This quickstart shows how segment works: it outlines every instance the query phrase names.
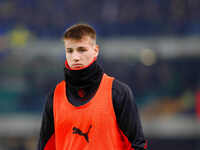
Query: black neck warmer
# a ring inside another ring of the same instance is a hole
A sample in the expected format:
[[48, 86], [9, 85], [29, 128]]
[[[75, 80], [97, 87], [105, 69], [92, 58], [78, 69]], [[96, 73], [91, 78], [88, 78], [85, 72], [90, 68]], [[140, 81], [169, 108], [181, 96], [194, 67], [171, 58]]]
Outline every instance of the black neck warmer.
[[[78, 94], [78, 92], [80, 89], [84, 91], [84, 97], [81, 98], [86, 99], [87, 99], [93, 95], [96, 91], [97, 90], [99, 85], [102, 78], [103, 72], [102, 68], [96, 63], [96, 61], [88, 67], [80, 70], [70, 70], [65, 67], [64, 71], [65, 75], [65, 80], [67, 84], [67, 88], [66, 89], [70, 91], [71, 96], [75, 97], [76, 98], [80, 98], [80, 96]], [[69, 93], [68, 91], [67, 93]]]

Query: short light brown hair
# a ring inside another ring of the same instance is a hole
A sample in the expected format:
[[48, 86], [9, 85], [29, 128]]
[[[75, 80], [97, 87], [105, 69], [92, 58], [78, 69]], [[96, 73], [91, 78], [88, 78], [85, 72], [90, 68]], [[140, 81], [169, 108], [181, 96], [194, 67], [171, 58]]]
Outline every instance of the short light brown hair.
[[81, 40], [84, 36], [88, 36], [93, 39], [96, 40], [96, 32], [94, 28], [87, 24], [76, 24], [72, 26], [67, 29], [64, 33], [64, 40], [66, 39]]

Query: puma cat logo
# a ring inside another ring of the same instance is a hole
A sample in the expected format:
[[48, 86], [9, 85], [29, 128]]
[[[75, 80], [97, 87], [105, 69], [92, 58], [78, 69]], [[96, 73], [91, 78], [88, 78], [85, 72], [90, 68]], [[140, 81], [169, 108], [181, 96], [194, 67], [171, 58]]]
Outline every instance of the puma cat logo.
[[92, 127], [92, 125], [90, 125], [87, 132], [85, 133], [82, 132], [79, 128], [75, 127], [74, 126], [72, 130], [74, 131], [71, 133], [75, 134], [79, 134], [79, 135], [84, 137], [89, 144], [89, 139], [88, 135], [90, 130]]

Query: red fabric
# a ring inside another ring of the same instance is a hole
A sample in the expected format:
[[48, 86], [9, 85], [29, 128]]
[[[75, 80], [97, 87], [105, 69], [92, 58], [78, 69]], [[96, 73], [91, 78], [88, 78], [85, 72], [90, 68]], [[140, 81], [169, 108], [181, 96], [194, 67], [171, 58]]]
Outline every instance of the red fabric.
[[148, 141], [147, 143], [147, 139], [144, 146], [144, 149], [147, 149]]
[[78, 92], [78, 94], [81, 98], [84, 97], [85, 93], [83, 89], [80, 89]]
[[44, 150], [56, 150], [55, 145], [55, 135], [53, 134], [48, 141], [45, 146]]
[[197, 118], [200, 119], [200, 90], [196, 92], [196, 110]]
[[[131, 150], [131, 144], [128, 140], [126, 136], [121, 132], [117, 124], [114, 110], [112, 102], [112, 86], [113, 78], [110, 77], [104, 74], [98, 90], [93, 98], [87, 103], [78, 107], [73, 106], [68, 100], [66, 94], [65, 90], [66, 86], [65, 80], [58, 84], [55, 90], [54, 95], [53, 112], [54, 110], [54, 120], [56, 139], [55, 138], [56, 144], [56, 150], [78, 150], [82, 149], [87, 150]], [[86, 137], [87, 134], [88, 140]]]
[[126, 149], [123, 150], [135, 150], [135, 149], [131, 147], [131, 143], [129, 141], [127, 137], [123, 132], [124, 131], [120, 130], [120, 133], [125, 144], [126, 142], [127, 144], [127, 145]]

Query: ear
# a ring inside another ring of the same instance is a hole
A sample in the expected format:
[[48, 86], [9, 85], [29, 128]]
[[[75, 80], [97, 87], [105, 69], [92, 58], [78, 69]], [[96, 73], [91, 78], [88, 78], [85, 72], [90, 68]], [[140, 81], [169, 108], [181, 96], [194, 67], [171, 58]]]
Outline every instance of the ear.
[[99, 45], [96, 44], [94, 49], [95, 51], [95, 55], [96, 53], [95, 57], [97, 57], [99, 54]]

